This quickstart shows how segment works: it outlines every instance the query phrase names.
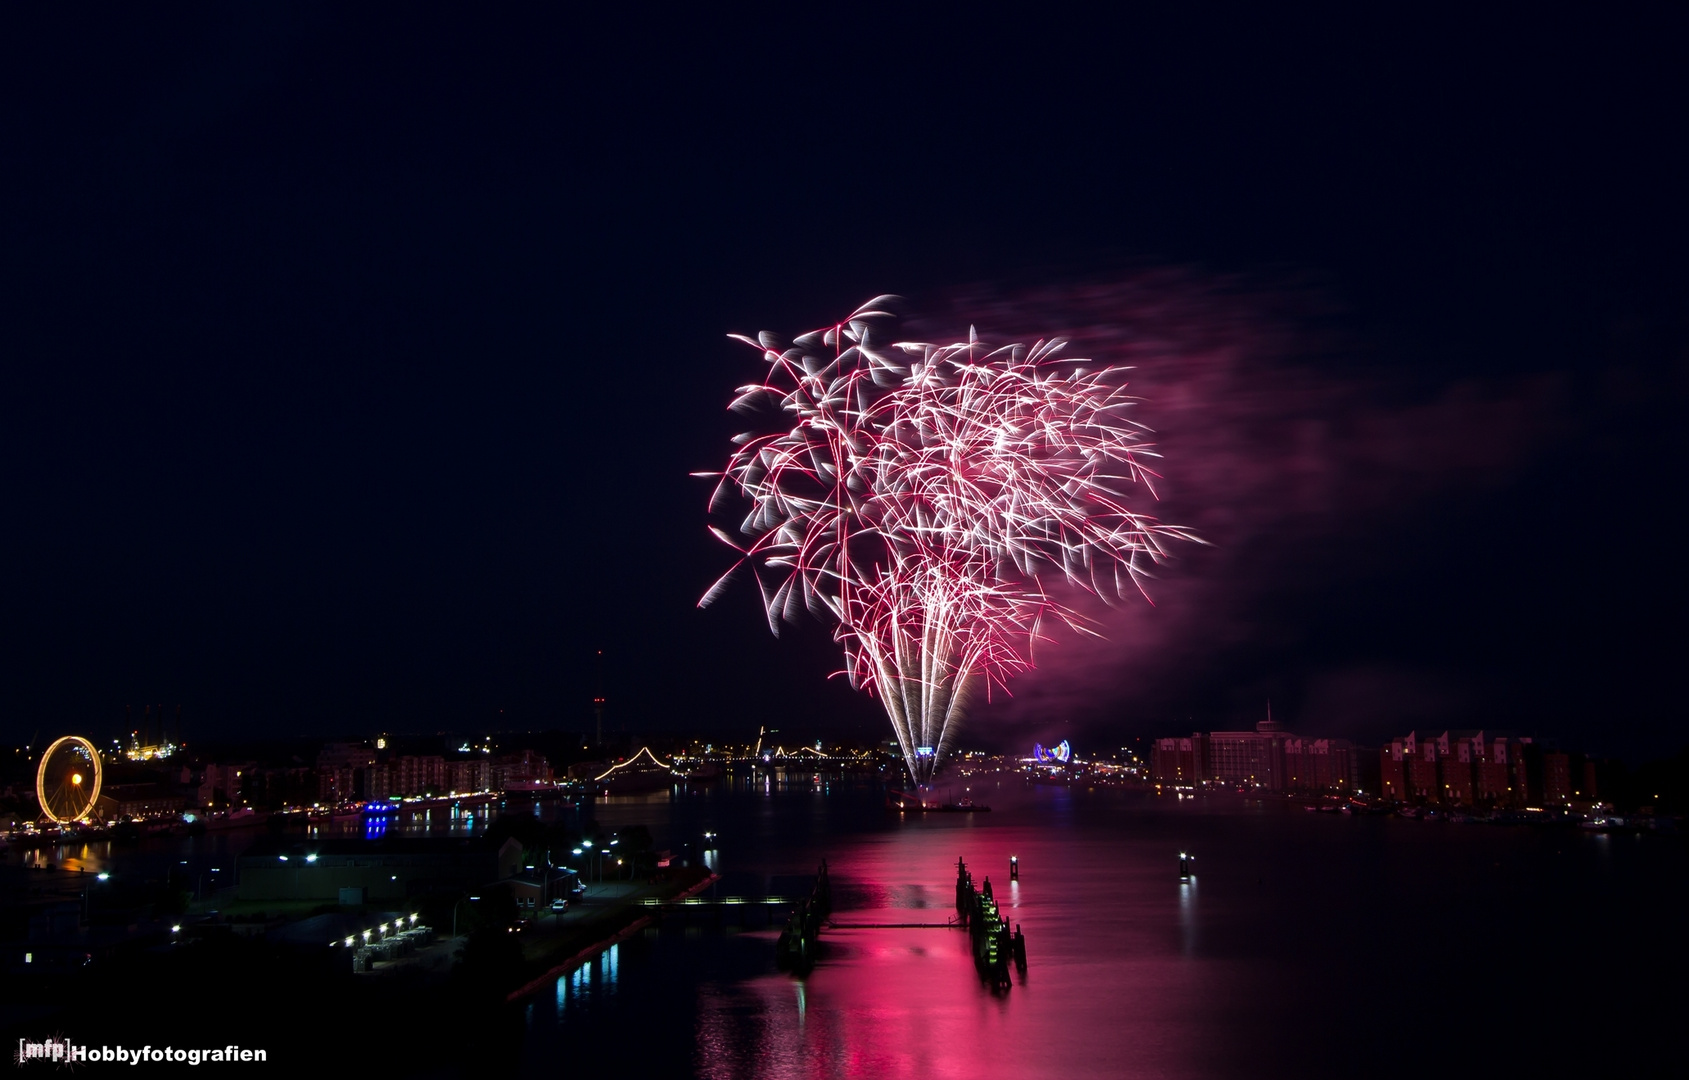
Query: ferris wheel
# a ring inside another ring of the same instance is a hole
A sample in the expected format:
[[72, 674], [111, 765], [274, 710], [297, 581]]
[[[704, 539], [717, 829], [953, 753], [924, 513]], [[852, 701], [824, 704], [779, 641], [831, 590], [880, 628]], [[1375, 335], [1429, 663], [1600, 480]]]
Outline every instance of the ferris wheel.
[[71, 735], [59, 738], [50, 745], [42, 756], [36, 779], [37, 796], [43, 813], [48, 818], [61, 825], [88, 819], [94, 812], [102, 782], [102, 766], [99, 754], [93, 743], [84, 737]]

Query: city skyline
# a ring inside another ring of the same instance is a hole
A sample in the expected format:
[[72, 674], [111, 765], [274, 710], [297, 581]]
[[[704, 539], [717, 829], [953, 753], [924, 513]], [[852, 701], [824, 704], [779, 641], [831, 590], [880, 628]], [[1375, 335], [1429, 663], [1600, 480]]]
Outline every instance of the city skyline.
[[[1684, 737], [1674, 670], [1685, 578], [1673, 554], [1684, 429], [1669, 407], [1685, 383], [1683, 156], [1671, 141], [1670, 29], [1616, 16], [1592, 29], [1544, 14], [1522, 39], [1506, 19], [1390, 29], [1390, 47], [1357, 68], [1366, 27], [1309, 34], [1262, 13], [1215, 30], [1164, 16], [1087, 27], [1029, 16], [1025, 27], [915, 17], [859, 55], [860, 75], [774, 94], [747, 55], [804, 55], [823, 27], [724, 21], [655, 34], [608, 14], [512, 28], [473, 12], [396, 28], [376, 13], [272, 5], [217, 15], [112, 13], [91, 26], [48, 11], [14, 13], [3, 116], [21, 165], [0, 181], [19, 212], [7, 224], [4, 591], [0, 593], [0, 736], [12, 745], [93, 729], [149, 702], [182, 707], [190, 741], [383, 729], [588, 730], [603, 649], [608, 720], [620, 731], [748, 729], [796, 720], [834, 738], [878, 738], [878, 707], [846, 686], [822, 624], [770, 641], [755, 591], [694, 608], [723, 563], [706, 526], [707, 471], [738, 427], [725, 406], [759, 367], [727, 333], [820, 325], [878, 293], [898, 293], [932, 341], [968, 331], [1006, 341], [1053, 323], [1082, 349], [1129, 363], [1167, 457], [1160, 515], [1211, 542], [1161, 568], [1146, 603], [1107, 613], [1103, 640], [1063, 642], [960, 734], [987, 745], [1117, 739], [1252, 724], [1268, 700], [1295, 730], [1373, 745], [1418, 726], [1512, 728], [1635, 760], [1671, 755]], [[1055, 66], [1044, 79], [955, 82], [930, 64], [935, 52], [1011, 56], [1032, 45]]]

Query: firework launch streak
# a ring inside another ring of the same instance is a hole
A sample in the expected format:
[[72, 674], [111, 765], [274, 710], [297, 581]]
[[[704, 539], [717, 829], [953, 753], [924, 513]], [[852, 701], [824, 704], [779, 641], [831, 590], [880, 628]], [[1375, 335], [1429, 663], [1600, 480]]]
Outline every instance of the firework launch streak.
[[1096, 632], [1079, 613], [1052, 598], [1048, 586], [1059, 582], [1107, 599], [1140, 591], [1146, 569], [1167, 557], [1166, 543], [1197, 537], [1134, 509], [1135, 491], [1154, 499], [1149, 430], [1131, 419], [1123, 367], [1060, 357], [1061, 339], [989, 347], [970, 329], [968, 341], [944, 345], [882, 341], [880, 329], [891, 317], [881, 296], [832, 327], [802, 335], [785, 347], [772, 334], [737, 339], [759, 350], [770, 371], [763, 381], [740, 387], [730, 408], [745, 413], [777, 413], [784, 431], [741, 433], [724, 472], [694, 474], [718, 478], [712, 512], [736, 489], [752, 504], [734, 535], [713, 525], [710, 530], [742, 557], [701, 599], [700, 607], [712, 602], [746, 563], [757, 578], [772, 632], [806, 611], [835, 622], [851, 685], [878, 696], [893, 724], [911, 779], [922, 784], [941, 766], [971, 698], [1006, 688], [1008, 679], [1032, 666], [1031, 651], [1047, 619], [1081, 632]]

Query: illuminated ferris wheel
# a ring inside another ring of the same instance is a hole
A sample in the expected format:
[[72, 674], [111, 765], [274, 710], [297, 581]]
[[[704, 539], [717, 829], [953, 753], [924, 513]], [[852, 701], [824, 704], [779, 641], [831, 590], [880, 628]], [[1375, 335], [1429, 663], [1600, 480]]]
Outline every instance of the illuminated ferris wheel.
[[63, 736], [51, 744], [42, 756], [38, 770], [36, 785], [38, 800], [45, 816], [60, 825], [88, 819], [94, 812], [102, 781], [102, 767], [99, 754], [92, 742], [80, 736]]

